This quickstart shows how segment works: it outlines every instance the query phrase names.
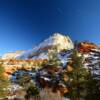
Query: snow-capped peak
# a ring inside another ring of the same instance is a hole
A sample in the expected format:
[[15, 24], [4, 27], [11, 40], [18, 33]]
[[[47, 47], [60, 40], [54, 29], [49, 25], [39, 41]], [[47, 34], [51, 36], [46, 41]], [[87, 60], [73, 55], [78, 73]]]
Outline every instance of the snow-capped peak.
[[[61, 34], [59, 33], [54, 33], [53, 35], [46, 39], [41, 43], [37, 46], [36, 46], [32, 49], [27, 51], [18, 57], [16, 58], [27, 59], [36, 58], [37, 55], [39, 58], [43, 58], [43, 55], [46, 57], [44, 50], [46, 51], [47, 50], [48, 52], [49, 49], [56, 48], [58, 52], [65, 49], [68, 50], [70, 50], [74, 48], [74, 44], [73, 43], [69, 37]], [[39, 55], [42, 55], [42, 57], [39, 57]], [[41, 51], [43, 52], [40, 52]], [[44, 54], [41, 54], [42, 53]]]
[[38, 47], [39, 49], [49, 46], [57, 46], [58, 51], [59, 50], [66, 49], [73, 49], [73, 47], [74, 47], [72, 42], [70, 38], [67, 36], [63, 35], [59, 33], [54, 33], [53, 35], [46, 39], [41, 43], [40, 43]]

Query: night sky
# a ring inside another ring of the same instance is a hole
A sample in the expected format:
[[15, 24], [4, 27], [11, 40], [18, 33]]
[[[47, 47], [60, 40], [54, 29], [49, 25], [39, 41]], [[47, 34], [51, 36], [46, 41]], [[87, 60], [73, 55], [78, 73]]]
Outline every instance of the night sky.
[[71, 37], [73, 41], [78, 40], [86, 40], [91, 41], [97, 44], [99, 44], [100, 42], [100, 0], [0, 0], [0, 54], [2, 54], [6, 52], [9, 52], [17, 50], [26, 50], [30, 49], [49, 36], [53, 33], [55, 32], [59, 32], [69, 36]]

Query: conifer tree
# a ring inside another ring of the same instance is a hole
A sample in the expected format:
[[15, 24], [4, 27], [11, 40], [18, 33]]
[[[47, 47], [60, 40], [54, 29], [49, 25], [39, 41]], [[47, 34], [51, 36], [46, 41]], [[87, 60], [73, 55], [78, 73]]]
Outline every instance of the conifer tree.
[[57, 50], [55, 48], [54, 50], [50, 50], [48, 54], [48, 62], [46, 62], [50, 65], [54, 65], [59, 66], [61, 65], [61, 62], [58, 56]]
[[77, 50], [75, 49], [70, 57], [71, 57], [71, 61], [70, 65], [73, 69], [73, 71], [69, 73], [68, 74], [70, 78], [71, 81], [69, 82], [70, 86], [70, 93], [69, 93], [71, 100], [80, 100], [81, 97], [85, 98], [84, 97], [86, 96], [86, 92], [87, 78], [89, 74], [87, 69], [84, 68], [83, 63], [83, 57], [80, 55], [79, 54]]
[[23, 73], [25, 74], [20, 75], [22, 74], [17, 74], [16, 79], [16, 83], [23, 87], [25, 90], [27, 88], [29, 81], [30, 83], [31, 77], [28, 73]]

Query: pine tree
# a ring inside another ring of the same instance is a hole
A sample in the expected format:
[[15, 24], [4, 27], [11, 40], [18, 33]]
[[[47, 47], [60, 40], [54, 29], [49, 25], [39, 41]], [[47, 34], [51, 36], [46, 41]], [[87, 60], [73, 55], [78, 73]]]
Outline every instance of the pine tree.
[[20, 75], [22, 74], [17, 74], [16, 79], [16, 83], [23, 87], [25, 89], [26, 89], [31, 79], [31, 76], [27, 73], [23, 73], [25, 74]]
[[50, 50], [48, 54], [48, 60], [47, 64], [52, 65], [60, 66], [61, 64], [61, 62], [58, 56], [58, 53], [56, 49], [52, 50]]
[[39, 95], [39, 90], [36, 85], [32, 82], [32, 84], [30, 81], [30, 84], [27, 90], [27, 94], [33, 96], [31, 95], [37, 96], [35, 95]]
[[85, 98], [84, 97], [86, 96], [86, 92], [87, 78], [89, 74], [87, 69], [84, 68], [83, 63], [83, 57], [80, 55], [79, 54], [77, 50], [76, 49], [72, 52], [74, 53], [69, 57], [71, 57], [71, 61], [70, 65], [73, 69], [73, 71], [68, 73], [69, 76], [71, 81], [69, 82], [70, 86], [70, 93], [69, 94], [71, 99], [74, 100], [80, 100], [81, 97]]

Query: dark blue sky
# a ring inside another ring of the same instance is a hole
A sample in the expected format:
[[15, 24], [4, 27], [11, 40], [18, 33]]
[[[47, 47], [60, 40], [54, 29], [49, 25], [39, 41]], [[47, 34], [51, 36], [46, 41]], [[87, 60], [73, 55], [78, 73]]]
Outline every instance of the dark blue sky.
[[0, 0], [0, 54], [11, 51], [18, 50], [26, 50], [31, 48], [35, 45], [42, 41], [42, 40], [46, 38], [54, 32], [60, 32], [70, 36], [73, 40], [88, 40], [94, 42], [98, 44], [100, 43], [100, 0]]

